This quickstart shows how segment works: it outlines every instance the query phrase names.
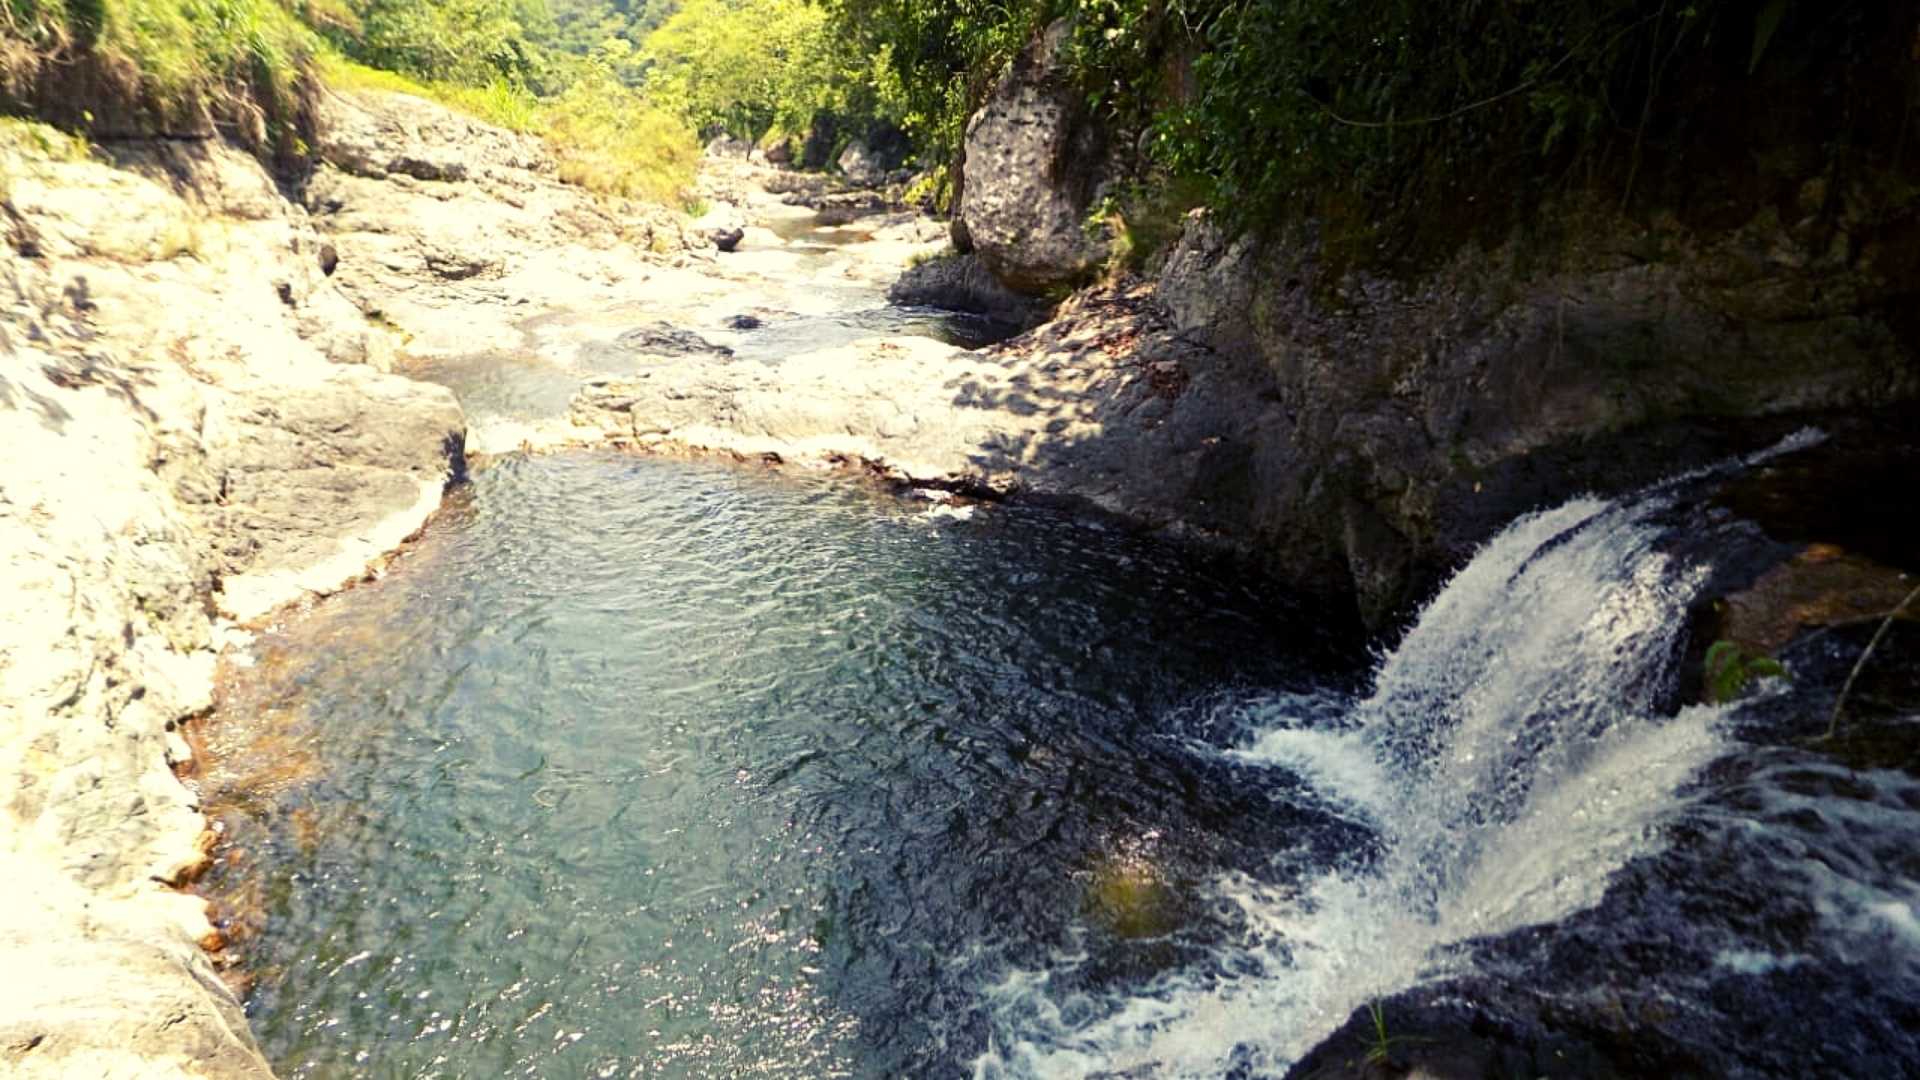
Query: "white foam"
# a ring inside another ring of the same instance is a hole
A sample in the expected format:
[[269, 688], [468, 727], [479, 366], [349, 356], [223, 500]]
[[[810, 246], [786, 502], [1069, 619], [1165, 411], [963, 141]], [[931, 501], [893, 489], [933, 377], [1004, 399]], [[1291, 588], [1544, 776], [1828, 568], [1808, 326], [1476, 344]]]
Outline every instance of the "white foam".
[[[1139, 1068], [1163, 1077], [1213, 1077], [1237, 1063], [1263, 1070], [1283, 1069], [1367, 1001], [1456, 968], [1455, 942], [1561, 918], [1598, 901], [1613, 870], [1658, 843], [1658, 825], [1678, 804], [1677, 791], [1723, 748], [1715, 709], [1691, 708], [1668, 720], [1654, 715], [1688, 604], [1706, 579], [1706, 568], [1679, 566], [1653, 548], [1664, 495], [1617, 504], [1587, 497], [1518, 520], [1485, 546], [1428, 605], [1406, 637], [1380, 665], [1372, 695], [1332, 723], [1309, 700], [1294, 698], [1246, 705], [1238, 716], [1256, 729], [1226, 759], [1291, 771], [1328, 805], [1346, 809], [1379, 831], [1385, 852], [1369, 866], [1335, 865], [1299, 888], [1281, 888], [1231, 873], [1211, 883], [1209, 898], [1236, 911], [1246, 931], [1215, 948], [1209, 962], [1166, 973], [1122, 998], [1056, 997], [1051, 970], [1016, 972], [986, 994], [995, 1029], [993, 1045], [973, 1063], [975, 1078], [1066, 1078]], [[1898, 927], [1885, 905], [1856, 907]]]

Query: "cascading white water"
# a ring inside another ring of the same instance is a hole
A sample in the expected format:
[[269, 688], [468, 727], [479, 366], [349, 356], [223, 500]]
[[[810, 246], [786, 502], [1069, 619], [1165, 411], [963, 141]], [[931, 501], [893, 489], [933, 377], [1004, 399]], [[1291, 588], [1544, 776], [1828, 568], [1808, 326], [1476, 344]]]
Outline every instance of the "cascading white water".
[[[1356, 704], [1293, 698], [1240, 703], [1239, 726], [1258, 734], [1224, 753], [1235, 762], [1290, 772], [1323, 804], [1375, 831], [1381, 843], [1284, 889], [1232, 873], [1211, 883], [1212, 900], [1244, 915], [1245, 934], [1214, 947], [1212, 961], [1163, 975], [1127, 996], [1098, 997], [1053, 989], [1084, 958], [1068, 955], [1009, 975], [985, 992], [992, 1014], [993, 1044], [972, 1063], [978, 1079], [1107, 1075], [1214, 1077], [1234, 1067], [1276, 1075], [1369, 1000], [1458, 969], [1457, 943], [1559, 918], [1598, 902], [1611, 872], [1658, 842], [1655, 826], [1680, 804], [1680, 787], [1723, 748], [1714, 708], [1690, 707], [1671, 717], [1657, 716], [1657, 699], [1669, 681], [1686, 610], [1710, 572], [1657, 551], [1658, 517], [1687, 476], [1623, 501], [1583, 498], [1519, 519], [1491, 541], [1441, 590], [1378, 670], [1372, 695]], [[1807, 446], [1820, 436], [1805, 432], [1744, 463]], [[1278, 838], [1276, 860], [1290, 855], [1285, 838]]]

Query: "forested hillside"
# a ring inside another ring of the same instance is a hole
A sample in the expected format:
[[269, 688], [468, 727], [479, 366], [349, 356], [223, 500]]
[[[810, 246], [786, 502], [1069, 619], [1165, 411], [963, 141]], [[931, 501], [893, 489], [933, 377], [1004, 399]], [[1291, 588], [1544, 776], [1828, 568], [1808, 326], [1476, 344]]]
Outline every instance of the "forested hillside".
[[[98, 136], [219, 126], [287, 160], [303, 155], [318, 78], [426, 92], [516, 129], [543, 132], [566, 152], [569, 177], [596, 188], [667, 199], [689, 177], [697, 138], [723, 131], [766, 144], [815, 134], [837, 144], [886, 127], [909, 135], [922, 165], [938, 170], [958, 159], [966, 121], [1011, 57], [1046, 23], [1070, 19], [1069, 69], [1131, 178], [1102, 209], [1143, 223], [1206, 202], [1245, 228], [1312, 219], [1361, 258], [1389, 260], [1509, 228], [1527, 207], [1566, 190], [1601, 191], [1621, 205], [1722, 217], [1795, 196], [1810, 175], [1827, 177], [1832, 200], [1852, 178], [1898, 174], [1908, 155], [1920, 85], [1920, 32], [1912, 6], [1887, 0], [1815, 4], [1797, 0], [1577, 0], [1567, 3], [1290, 0], [268, 0], [6, 0], [0, 86], [10, 106]], [[1883, 207], [1906, 206], [1914, 194], [1899, 184], [1876, 193]]]
[[641, 0], [298, 0], [5, 0], [0, 39], [0, 103], [8, 113], [41, 119], [98, 140], [141, 135], [197, 135], [219, 130], [288, 166], [309, 154], [316, 96], [325, 84], [427, 95], [512, 129], [544, 134], [558, 153], [563, 177], [598, 190], [671, 201], [691, 179], [699, 138], [725, 130], [749, 138], [803, 136], [820, 119], [855, 118], [851, 133], [885, 112], [874, 85], [892, 69], [840, 47], [825, 7], [804, 0]]

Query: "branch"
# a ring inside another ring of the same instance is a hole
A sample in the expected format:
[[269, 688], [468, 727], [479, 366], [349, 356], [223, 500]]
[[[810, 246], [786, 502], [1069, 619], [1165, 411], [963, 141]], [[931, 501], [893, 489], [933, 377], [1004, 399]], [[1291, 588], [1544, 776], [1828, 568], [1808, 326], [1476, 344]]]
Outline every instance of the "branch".
[[1836, 733], [1845, 701], [1866, 663], [1890, 629], [1895, 620], [1920, 596], [1920, 586], [1916, 586], [1895, 608], [1888, 613], [1860, 656], [1842, 687], [1834, 705], [1828, 729], [1821, 739], [1832, 739]]

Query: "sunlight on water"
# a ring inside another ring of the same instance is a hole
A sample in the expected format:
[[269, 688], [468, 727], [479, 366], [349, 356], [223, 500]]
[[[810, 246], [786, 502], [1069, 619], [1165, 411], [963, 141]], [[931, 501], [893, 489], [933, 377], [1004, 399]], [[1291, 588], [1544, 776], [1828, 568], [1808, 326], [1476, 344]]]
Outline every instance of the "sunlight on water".
[[[929, 515], [925, 501], [736, 469], [599, 455], [507, 460], [483, 472], [391, 572], [262, 641], [215, 726], [229, 737], [226, 805], [243, 862], [224, 875], [233, 905], [251, 908], [264, 931], [246, 947], [259, 980], [252, 1006], [261, 1038], [283, 1075], [884, 1076], [937, 1074], [978, 1051], [974, 971], [1004, 966], [1007, 953], [1066, 946], [1083, 918], [1110, 928], [1118, 964], [1154, 964], [1166, 928], [1184, 923], [1196, 866], [1260, 852], [1264, 818], [1203, 792], [1230, 792], [1164, 749], [1163, 717], [1218, 686], [1311, 684], [1328, 664], [1323, 635], [1297, 631], [1273, 596], [1166, 548], [1048, 514], [992, 510]], [[254, 782], [243, 766], [293, 742], [311, 758], [302, 775]]]
[[1059, 998], [1052, 984], [1075, 960], [1010, 975], [988, 992], [996, 1014], [995, 1045], [973, 1063], [975, 1077], [1076, 1077], [1133, 1070], [1156, 1076], [1212, 1077], [1234, 1067], [1278, 1072], [1370, 999], [1451, 970], [1449, 944], [1559, 917], [1597, 902], [1610, 872], [1647, 847], [1688, 777], [1724, 748], [1714, 729], [1717, 710], [1690, 709], [1669, 720], [1654, 715], [1686, 608], [1705, 579], [1702, 567], [1678, 567], [1653, 550], [1660, 499], [1617, 504], [1585, 498], [1518, 521], [1493, 541], [1436, 597], [1378, 671], [1372, 695], [1344, 706], [1289, 698], [1236, 706], [1254, 733], [1224, 758], [1295, 778], [1318, 800], [1368, 826], [1378, 842], [1279, 886], [1242, 873], [1223, 874], [1210, 885], [1215, 902], [1236, 912], [1243, 932], [1212, 947], [1204, 963], [1183, 967], [1124, 997]]

